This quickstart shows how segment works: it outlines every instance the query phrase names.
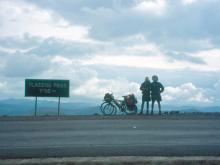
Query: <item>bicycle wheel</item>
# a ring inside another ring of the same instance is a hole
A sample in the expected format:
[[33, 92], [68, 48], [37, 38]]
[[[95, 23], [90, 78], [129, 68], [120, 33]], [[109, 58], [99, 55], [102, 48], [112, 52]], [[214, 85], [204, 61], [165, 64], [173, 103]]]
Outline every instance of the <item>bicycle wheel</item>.
[[128, 115], [132, 115], [137, 114], [138, 110], [137, 106], [135, 105], [134, 105], [131, 107], [126, 106], [125, 111], [126, 114]]
[[137, 115], [138, 110], [137, 106], [135, 105], [133, 110], [135, 115], [136, 113]]
[[116, 111], [116, 108], [113, 104], [109, 103], [105, 105], [103, 109], [104, 116], [105, 115], [114, 115]]
[[110, 103], [108, 102], [106, 102], [106, 101], [102, 103], [100, 107], [100, 111], [104, 114], [103, 110], [105, 106], [106, 105]]
[[126, 107], [127, 108], [125, 104], [122, 104], [121, 108], [120, 109], [121, 113], [125, 115], [126, 113], [127, 115], [126, 111]]

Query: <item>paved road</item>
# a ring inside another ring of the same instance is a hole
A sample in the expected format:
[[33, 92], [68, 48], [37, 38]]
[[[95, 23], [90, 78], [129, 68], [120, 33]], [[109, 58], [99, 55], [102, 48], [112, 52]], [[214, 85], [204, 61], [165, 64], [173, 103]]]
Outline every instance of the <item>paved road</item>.
[[24, 121], [26, 120], [19, 121], [15, 120], [11, 121], [0, 120], [0, 158], [15, 158], [46, 157], [81, 156], [137, 156], [191, 156], [220, 156], [220, 118], [190, 119], [182, 119], [142, 118], [138, 118], [134, 118], [122, 119], [101, 119], [103, 118], [94, 119], [66, 120], [64, 119]]

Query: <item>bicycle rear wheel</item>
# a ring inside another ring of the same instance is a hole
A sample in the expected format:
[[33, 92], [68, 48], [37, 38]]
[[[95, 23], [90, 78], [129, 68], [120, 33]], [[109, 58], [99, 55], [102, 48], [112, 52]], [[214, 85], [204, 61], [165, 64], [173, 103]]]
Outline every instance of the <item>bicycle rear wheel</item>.
[[109, 103], [105, 105], [103, 109], [103, 114], [106, 115], [115, 115], [116, 113], [116, 108], [113, 104]]
[[126, 106], [125, 113], [128, 115], [133, 115], [137, 114], [138, 110], [137, 106], [135, 105], [134, 105], [130, 107]]

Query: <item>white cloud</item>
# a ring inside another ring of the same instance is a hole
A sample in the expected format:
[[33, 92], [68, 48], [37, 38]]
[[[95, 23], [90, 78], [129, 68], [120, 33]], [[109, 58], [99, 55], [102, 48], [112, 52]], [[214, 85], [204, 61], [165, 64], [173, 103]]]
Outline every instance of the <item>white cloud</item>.
[[137, 3], [133, 9], [133, 10], [141, 12], [149, 12], [155, 14], [162, 14], [164, 12], [166, 5], [166, 0], [142, 0], [138, 2]]
[[62, 56], [56, 56], [50, 60], [52, 61], [50, 62], [54, 63], [58, 63], [59, 65], [59, 63], [65, 65], [69, 65], [73, 64], [73, 61]]
[[121, 98], [121, 96], [131, 93], [134, 93], [135, 95], [139, 93], [139, 84], [138, 84], [134, 82], [129, 82], [128, 80], [120, 78], [114, 79], [100, 79], [96, 77], [95, 77], [91, 79], [90, 79], [80, 86], [72, 91], [72, 92], [74, 95], [85, 96], [93, 98], [101, 98], [105, 95], [104, 94], [108, 92], [113, 93], [116, 98]]
[[24, 96], [24, 79], [16, 78], [10, 78], [0, 77], [0, 99], [15, 98], [23, 98]]
[[134, 53], [132, 54], [136, 53], [140, 53], [141, 52], [146, 54], [150, 52], [155, 53], [153, 54], [157, 53], [160, 53], [157, 46], [154, 44], [148, 43], [144, 43], [146, 44], [136, 44], [126, 48], [125, 49], [126, 52], [130, 52], [131, 54]]
[[196, 53], [195, 52], [195, 56], [202, 58], [206, 63], [207, 63], [205, 67], [206, 67], [206, 70], [212, 70], [217, 71], [215, 70], [220, 70], [220, 49], [208, 49], [210, 50], [200, 51]]
[[[157, 45], [146, 42], [138, 44], [130, 44], [126, 46], [122, 47], [118, 46], [117, 49], [112, 48], [100, 51], [95, 54], [90, 58], [88, 58], [80, 62], [84, 65], [95, 65], [99, 64], [108, 65], [124, 66], [131, 67], [146, 68], [169, 69], [186, 69], [186, 68], [199, 71], [220, 71], [220, 49], [211, 49], [203, 51], [200, 51], [192, 53], [179, 53], [173, 57], [173, 55], [168, 53], [165, 54]], [[202, 60], [202, 62], [193, 62], [197, 60]], [[182, 57], [182, 55], [186, 55]]]
[[214, 101], [215, 101], [215, 104], [219, 105], [220, 101], [220, 95], [219, 91], [220, 87], [220, 78], [218, 75], [216, 82], [212, 85], [214, 86], [205, 90], [206, 94], [212, 96]]
[[220, 78], [219, 78], [214, 85], [214, 87], [216, 90], [216, 91], [220, 89]]
[[17, 51], [17, 49], [9, 48], [7, 48], [0, 46], [0, 51], [3, 52], [12, 53], [16, 53]]
[[93, 99], [101, 99], [105, 93], [110, 92], [114, 93], [115, 98], [121, 98], [121, 96], [131, 93], [138, 95], [136, 96], [140, 96], [139, 85], [139, 84], [135, 82], [129, 81], [125, 78], [120, 78], [118, 77], [113, 79], [103, 78], [99, 78], [96, 70], [86, 65], [83, 65], [83, 60], [66, 58], [61, 56], [56, 56], [51, 59], [51, 68], [41, 76], [44, 77], [49, 78], [53, 78], [70, 79], [71, 85], [71, 95], [74, 96], [80, 96]]
[[171, 103], [180, 103], [184, 104], [191, 103], [209, 103], [213, 102], [213, 98], [212, 97], [205, 94], [205, 90], [201, 88], [196, 87], [194, 84], [190, 83], [186, 83], [179, 86], [173, 87], [170, 86], [165, 88], [165, 91], [163, 95], [164, 101]]
[[11, 93], [10, 92], [8, 88], [8, 85], [7, 81], [3, 80], [1, 81], [0, 82], [0, 100], [3, 96], [4, 98], [6, 94], [7, 96], [7, 93]]
[[61, 56], [56, 56], [50, 59], [50, 67], [40, 75], [40, 78], [60, 79], [69, 79], [71, 83], [71, 89], [75, 89], [88, 80], [94, 78], [92, 77], [97, 77], [97, 71], [88, 67], [83, 66], [76, 60], [71, 60], [67, 58], [65, 58]]
[[[138, 55], [126, 55], [128, 54], [123, 55], [119, 53], [118, 54], [111, 55], [113, 54], [98, 54], [93, 56], [92, 58], [81, 61], [83, 65], [98, 65], [96, 64], [108, 65], [125, 66], [130, 67], [145, 68], [164, 69], [180, 69], [189, 68], [197, 70], [210, 70], [209, 66], [208, 66], [204, 64], [192, 64], [191, 62], [179, 60], [176, 60], [170, 57], [163, 54], [153, 55], [148, 56]], [[217, 68], [212, 68], [215, 69]]]
[[[213, 101], [212, 95], [216, 99], [220, 98], [217, 90], [220, 86], [215, 76], [220, 72], [220, 49], [213, 49], [218, 46], [214, 36], [218, 37], [218, 29], [215, 25], [217, 18], [217, 5], [213, 11], [215, 16], [211, 19], [202, 12], [206, 8], [205, 4], [197, 5], [200, 7], [186, 8], [178, 3], [188, 5], [193, 4], [197, 0], [183, 0], [179, 2], [173, 2], [166, 0], [135, 0], [136, 4], [132, 2], [119, 1], [123, 4], [112, 8], [111, 2], [93, 2], [97, 4], [75, 3], [71, 1], [71, 3], [55, 2], [51, 6], [49, 2], [36, 2], [39, 6], [33, 4], [28, 1], [16, 0], [0, 0], [0, 59], [0, 89], [7, 87], [8, 92], [7, 96], [12, 97], [16, 95], [23, 96], [23, 80], [25, 76], [29, 75], [34, 78], [45, 78], [70, 79], [72, 95], [80, 96], [99, 97], [103, 97], [105, 92], [114, 92], [117, 98], [127, 93], [132, 92], [140, 96], [139, 85], [135, 81], [141, 81], [143, 76], [157, 73], [162, 77], [166, 77], [165, 82], [171, 85], [165, 89], [164, 97], [165, 102], [200, 103], [209, 103]], [[100, 36], [105, 41], [93, 41], [89, 36], [95, 37]], [[203, 71], [208, 71], [205, 77], [211, 77], [211, 81], [203, 79]], [[71, 6], [67, 9], [66, 4], [72, 4], [77, 10], [70, 11]], [[12, 83], [15, 79], [19, 82], [19, 86], [14, 87]], [[74, 20], [84, 23], [80, 25], [73, 23], [69, 23]], [[194, 84], [211, 89], [209, 90], [196, 87]], [[126, 75], [124, 79], [118, 78], [122, 75]], [[207, 5], [207, 14], [211, 5]], [[185, 21], [176, 21], [183, 17]], [[210, 24], [201, 25], [202, 22], [207, 22]], [[194, 82], [192, 83], [181, 84], [184, 82]], [[166, 17], [159, 17], [166, 13]]]
[[0, 90], [2, 90], [6, 88], [7, 84], [7, 82], [5, 81], [1, 82], [0, 80]]
[[44, 38], [52, 37], [61, 39], [70, 40], [80, 41], [84, 41], [88, 40], [88, 32], [89, 28], [84, 26], [77, 25], [73, 25], [69, 22], [56, 13], [50, 10], [46, 10], [38, 7], [32, 4], [23, 2], [24, 1], [18, 1], [12, 0], [10, 1], [0, 1], [0, 20], [1, 18], [0, 25], [1, 23], [0, 30], [0, 36], [20, 36], [27, 33], [33, 36], [38, 36]]
[[197, 2], [197, 0], [182, 0], [182, 3], [185, 5], [191, 5], [193, 3]]
[[130, 67], [134, 67], [153, 68], [161, 68], [169, 69], [178, 68], [182, 68], [182, 66], [177, 62], [170, 63], [168, 58], [165, 58], [167, 57], [160, 55], [156, 56], [144, 56], [126, 55], [96, 55], [90, 59], [82, 61], [82, 64], [87, 65], [101, 64], [106, 65], [126, 66]]
[[3, 72], [3, 74], [7, 77], [22, 77], [33, 76], [41, 73], [49, 68], [50, 62], [48, 62], [48, 58], [46, 57], [41, 57], [34, 55], [23, 54], [19, 52], [18, 52], [14, 54], [9, 54], [3, 59], [4, 61], [4, 67], [2, 68]]

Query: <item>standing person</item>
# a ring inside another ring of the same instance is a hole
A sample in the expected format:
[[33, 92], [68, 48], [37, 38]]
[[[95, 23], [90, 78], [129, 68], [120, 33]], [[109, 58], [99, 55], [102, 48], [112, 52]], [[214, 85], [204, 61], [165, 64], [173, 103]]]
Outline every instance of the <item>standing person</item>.
[[154, 105], [155, 101], [157, 101], [159, 110], [159, 114], [161, 114], [161, 106], [160, 102], [162, 101], [161, 94], [164, 90], [164, 86], [159, 82], [158, 81], [158, 76], [154, 75], [153, 77], [152, 75], [152, 80], [153, 82], [151, 84], [151, 91], [152, 107], [151, 114], [153, 114]]
[[146, 101], [147, 105], [147, 110], [146, 114], [149, 114], [149, 103], [151, 99], [150, 96], [151, 87], [151, 83], [148, 76], [147, 78], [146, 76], [145, 80], [141, 85], [140, 89], [142, 92], [142, 101], [140, 114], [143, 114], [144, 104]]

